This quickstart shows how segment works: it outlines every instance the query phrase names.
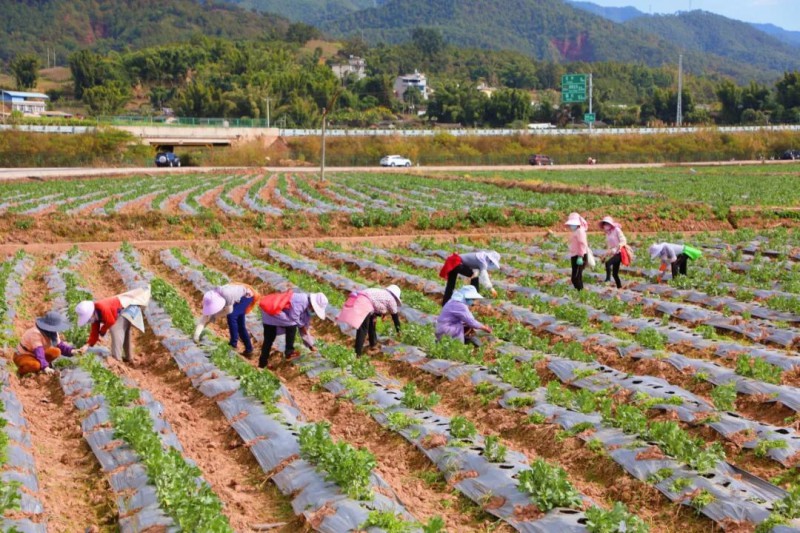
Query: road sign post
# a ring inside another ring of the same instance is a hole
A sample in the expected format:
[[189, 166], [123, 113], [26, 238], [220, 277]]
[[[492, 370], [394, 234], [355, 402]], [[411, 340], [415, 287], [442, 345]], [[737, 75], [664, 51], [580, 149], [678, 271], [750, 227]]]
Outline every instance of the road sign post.
[[584, 74], [570, 74], [562, 76], [562, 103], [584, 103], [587, 99], [587, 76]]

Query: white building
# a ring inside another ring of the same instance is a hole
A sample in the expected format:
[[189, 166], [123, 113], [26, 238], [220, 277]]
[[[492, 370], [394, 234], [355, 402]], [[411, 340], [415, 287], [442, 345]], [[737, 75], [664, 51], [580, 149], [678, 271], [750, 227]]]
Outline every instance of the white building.
[[333, 72], [337, 78], [341, 80], [352, 75], [356, 80], [360, 80], [366, 77], [366, 62], [363, 58], [351, 55], [346, 64], [340, 64], [331, 66]]
[[396, 77], [394, 84], [394, 93], [397, 98], [402, 100], [406, 92], [410, 87], [414, 87], [419, 90], [423, 100], [428, 100], [430, 93], [427, 83], [427, 77], [415, 70], [414, 74]]
[[0, 114], [9, 114], [14, 111], [20, 111], [23, 115], [34, 116], [38, 116], [46, 111], [46, 102], [49, 98], [46, 94], [26, 92], [1, 90], [0, 93]]

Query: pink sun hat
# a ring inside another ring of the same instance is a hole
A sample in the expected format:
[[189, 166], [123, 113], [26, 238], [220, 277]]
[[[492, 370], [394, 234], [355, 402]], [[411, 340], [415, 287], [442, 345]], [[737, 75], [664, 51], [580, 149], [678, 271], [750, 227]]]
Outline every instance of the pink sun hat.
[[223, 310], [226, 304], [225, 299], [215, 290], [210, 290], [205, 293], [203, 297], [202, 312], [204, 316], [211, 316], [216, 314]]

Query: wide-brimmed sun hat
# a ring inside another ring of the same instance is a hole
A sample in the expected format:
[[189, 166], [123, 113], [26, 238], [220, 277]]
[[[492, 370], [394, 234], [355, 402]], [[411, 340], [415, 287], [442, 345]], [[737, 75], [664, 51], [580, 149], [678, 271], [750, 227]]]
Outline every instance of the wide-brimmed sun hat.
[[95, 311], [95, 307], [94, 302], [86, 300], [88, 301], [82, 301], [78, 304], [77, 304], [75, 309], [77, 317], [77, 325], [82, 326], [86, 325], [91, 319]]
[[202, 312], [204, 316], [210, 316], [215, 315], [225, 308], [226, 302], [222, 295], [215, 290], [210, 290], [205, 293], [203, 297]]
[[569, 215], [567, 220], [564, 225], [571, 226], [582, 226], [585, 220], [576, 212], [574, 212]]
[[663, 248], [663, 244], [654, 244], [649, 247], [649, 252], [651, 259], [655, 259], [660, 255]]
[[470, 285], [466, 285], [459, 290], [460, 295], [462, 296], [464, 300], [471, 300], [484, 299], [484, 297], [480, 295], [478, 291], [474, 286]]
[[50, 311], [43, 316], [35, 320], [35, 324], [40, 330], [51, 333], [56, 333], [64, 331], [70, 328], [70, 324], [67, 318], [55, 311]]
[[387, 292], [388, 292], [399, 302], [401, 302], [401, 290], [397, 285], [393, 284], [386, 288]]
[[607, 224], [611, 226], [616, 228], [620, 228], [622, 226], [614, 220], [611, 216], [606, 216], [600, 221], [600, 225], [602, 228], [603, 224]]
[[312, 308], [315, 313], [321, 320], [325, 320], [326, 316], [326, 309], [328, 305], [328, 298], [322, 293], [314, 293], [310, 295], [310, 300]]
[[499, 268], [500, 266], [500, 255], [498, 252], [494, 251], [489, 251], [486, 255], [489, 260], [494, 266], [495, 268]]

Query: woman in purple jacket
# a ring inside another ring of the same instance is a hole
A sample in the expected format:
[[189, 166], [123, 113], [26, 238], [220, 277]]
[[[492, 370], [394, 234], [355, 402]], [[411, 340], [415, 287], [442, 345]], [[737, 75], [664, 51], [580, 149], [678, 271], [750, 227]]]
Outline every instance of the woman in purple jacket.
[[[299, 327], [302, 341], [309, 349], [314, 350], [314, 340], [309, 329], [312, 313], [317, 315], [321, 320], [325, 320], [328, 298], [322, 293], [292, 293], [288, 305], [276, 314], [271, 314], [265, 311], [265, 305], [260, 305], [262, 314], [264, 336], [259, 363], [259, 368], [267, 367], [272, 346], [277, 336], [285, 333], [285, 357], [287, 361], [296, 358], [299, 354], [293, 349], [297, 331]], [[267, 295], [262, 300], [269, 298], [273, 295]]]
[[435, 335], [438, 341], [444, 336], [457, 339], [463, 342], [477, 344], [476, 340], [472, 339], [472, 333], [476, 330], [481, 330], [491, 333], [491, 328], [482, 324], [475, 319], [469, 308], [478, 299], [484, 299], [473, 285], [467, 285], [453, 293], [452, 297], [445, 305], [437, 320]]

